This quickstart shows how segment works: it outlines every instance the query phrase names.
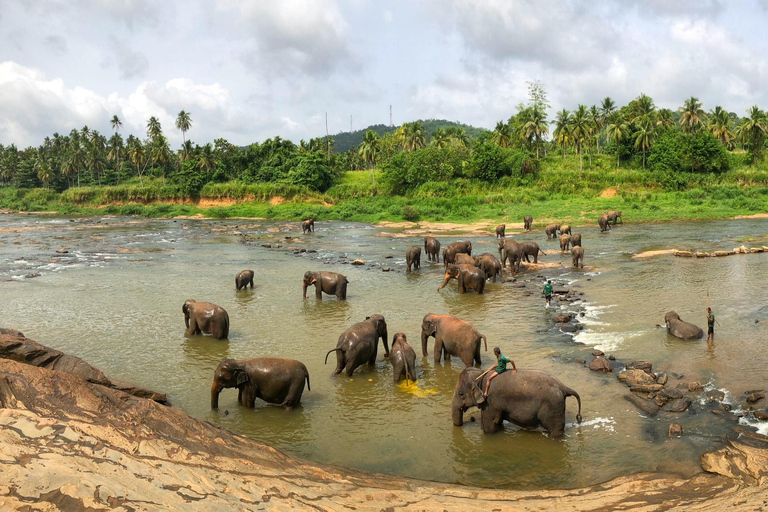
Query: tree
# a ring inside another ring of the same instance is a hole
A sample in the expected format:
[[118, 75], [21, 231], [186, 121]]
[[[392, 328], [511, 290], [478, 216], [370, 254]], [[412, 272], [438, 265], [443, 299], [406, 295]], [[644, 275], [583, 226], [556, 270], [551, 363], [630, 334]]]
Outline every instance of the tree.
[[422, 125], [417, 121], [409, 123], [404, 123], [402, 126], [403, 130], [402, 133], [402, 146], [404, 151], [409, 152], [413, 151], [413, 150], [425, 147], [425, 137]]
[[562, 147], [563, 153], [563, 157], [565, 157], [566, 146], [569, 141], [570, 135], [570, 111], [563, 109], [557, 113], [556, 118], [553, 122], [556, 126], [553, 132], [553, 136], [556, 142]]
[[200, 169], [208, 173], [216, 166], [216, 160], [212, 144], [207, 142], [201, 149], [199, 154], [197, 158], [197, 164]]
[[592, 130], [595, 136], [597, 154], [601, 153], [600, 152], [600, 134], [602, 130], [603, 126], [603, 118], [601, 113], [597, 107], [594, 105], [590, 107], [588, 114], [589, 118], [592, 125]]
[[524, 136], [527, 140], [534, 138], [536, 142], [536, 158], [539, 159], [539, 146], [543, 135], [549, 134], [548, 124], [546, 118], [546, 113], [543, 107], [537, 104], [536, 104], [530, 108], [530, 116], [523, 126]]
[[115, 136], [110, 139], [112, 149], [115, 148], [115, 155], [111, 158], [114, 158], [115, 162], [115, 167], [117, 171], [118, 181], [119, 183], [120, 155], [120, 151], [122, 147], [122, 140], [118, 134], [119, 128], [123, 127], [123, 123], [117, 115], [113, 115], [113, 116], [110, 122], [111, 127], [115, 130]]
[[49, 189], [49, 184], [51, 177], [51, 171], [50, 166], [46, 158], [42, 149], [39, 149], [37, 153], [37, 157], [34, 168], [37, 173], [37, 177], [42, 181], [46, 188]]
[[358, 154], [366, 165], [368, 165], [371, 172], [372, 183], [375, 183], [374, 169], [379, 151], [380, 147], [380, 138], [378, 134], [372, 130], [367, 130], [361, 143], [358, 148]]
[[679, 122], [684, 133], [694, 133], [699, 127], [703, 126], [703, 122], [706, 118], [706, 114], [702, 108], [702, 104], [696, 97], [691, 97], [684, 101], [684, 105], [677, 110], [681, 112]]
[[502, 121], [498, 121], [496, 126], [492, 133], [491, 138], [491, 142], [500, 147], [504, 148], [508, 148], [510, 144], [511, 134], [510, 125]]
[[154, 141], [158, 136], [162, 135], [162, 131], [161, 126], [159, 121], [155, 116], [151, 116], [146, 125], [147, 129], [147, 134], [150, 139]]
[[673, 127], [674, 123], [672, 115], [672, 111], [668, 109], [661, 109], [657, 112], [656, 121], [656, 125], [660, 130], [665, 131]]
[[710, 110], [708, 117], [708, 122], [707, 129], [724, 145], [729, 148], [732, 146], [735, 135], [730, 128], [730, 119], [727, 111], [726, 111], [720, 106], [716, 106], [715, 110]]
[[619, 169], [620, 161], [620, 146], [621, 140], [628, 134], [628, 125], [622, 114], [615, 111], [607, 121], [606, 132], [608, 139], [614, 141], [616, 145], [617, 167]]
[[601, 104], [600, 111], [602, 117], [603, 125], [607, 119], [615, 112], [616, 108], [615, 102], [609, 97], [607, 97], [602, 100]]
[[450, 139], [446, 133], [445, 129], [439, 128], [432, 134], [432, 145], [439, 149], [443, 149], [450, 143]]
[[747, 110], [748, 116], [744, 119], [740, 128], [743, 138], [749, 145], [753, 160], [760, 160], [762, 156], [764, 143], [768, 129], [768, 120], [764, 111], [763, 111], [756, 105]]
[[590, 129], [586, 106], [580, 104], [570, 118], [569, 128], [579, 156], [580, 171], [583, 171], [582, 154], [582, 148], [584, 141], [589, 138]]
[[[192, 122], [190, 114], [183, 110], [179, 112], [176, 121], [176, 127], [182, 132], [184, 147], [186, 144], [185, 133], [191, 128]], [[185, 159], [189, 157], [185, 146]]]
[[[645, 169], [646, 157], [645, 159], [646, 151], [649, 149], [655, 134], [655, 132], [650, 114], [645, 114], [636, 119], [636, 130], [634, 135], [635, 139], [634, 143], [634, 147], [642, 150], [643, 155], [642, 160], [643, 169]], [[617, 147], [617, 153], [618, 151], [618, 145]]]

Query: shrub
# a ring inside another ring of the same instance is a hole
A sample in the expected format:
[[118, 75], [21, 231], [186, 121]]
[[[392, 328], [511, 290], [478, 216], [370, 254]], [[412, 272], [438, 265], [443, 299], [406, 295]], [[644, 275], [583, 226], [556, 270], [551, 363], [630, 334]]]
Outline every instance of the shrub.
[[419, 216], [419, 212], [414, 208], [409, 205], [403, 205], [400, 212], [403, 219], [407, 221], [414, 221], [418, 220]]

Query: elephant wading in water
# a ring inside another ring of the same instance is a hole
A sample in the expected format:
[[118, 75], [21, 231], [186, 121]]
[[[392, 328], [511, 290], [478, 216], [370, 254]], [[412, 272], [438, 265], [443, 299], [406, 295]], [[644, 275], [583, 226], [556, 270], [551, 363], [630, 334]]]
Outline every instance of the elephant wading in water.
[[572, 261], [574, 267], [583, 268], [583, 260], [584, 252], [583, 248], [579, 246], [576, 246], [571, 249]]
[[254, 271], [252, 270], [243, 270], [237, 274], [235, 281], [236, 283], [236, 288], [238, 291], [247, 287], [250, 283], [250, 287], [253, 288], [254, 284], [253, 285]]
[[522, 255], [526, 262], [530, 263], [529, 257], [533, 255], [534, 263], [538, 263], [538, 257], [539, 253], [546, 255], [536, 242], [529, 241], [525, 241], [520, 243], [522, 250]]
[[393, 378], [395, 383], [399, 382], [401, 377], [405, 377], [406, 381], [417, 381], [415, 366], [416, 354], [412, 347], [408, 344], [404, 333], [396, 333], [393, 338], [390, 354], [390, 359], [393, 369]]
[[484, 272], [472, 264], [458, 264], [460, 265], [449, 264], [446, 268], [444, 282], [437, 290], [438, 292], [447, 285], [450, 279], [457, 279], [458, 283], [458, 293], [461, 294], [465, 293], [469, 290], [473, 290], [478, 294], [483, 294], [486, 276]]
[[504, 224], [500, 224], [495, 228], [496, 238], [504, 238], [505, 236], [505, 231], [506, 225]]
[[269, 357], [240, 360], [226, 359], [220, 363], [215, 371], [211, 391], [211, 409], [218, 410], [218, 401], [220, 392], [225, 388], [238, 388], [238, 402], [245, 407], [253, 408], [255, 404], [255, 398], [259, 398], [269, 403], [278, 404], [290, 410], [299, 403], [304, 390], [305, 379], [307, 387], [310, 391], [309, 372], [303, 363], [293, 360]]
[[686, 340], [693, 339], [702, 338], [704, 334], [703, 330], [696, 325], [683, 321], [675, 311], [671, 311], [665, 314], [665, 323], [668, 333], [678, 338]]
[[524, 219], [524, 230], [529, 231], [531, 230], [532, 220], [533, 220], [531, 216], [525, 214]]
[[563, 252], [568, 251], [571, 240], [571, 236], [568, 234], [561, 234], [559, 240], [561, 252]]
[[387, 327], [384, 317], [375, 313], [363, 321], [355, 324], [342, 333], [337, 343], [337, 347], [326, 354], [325, 363], [327, 365], [327, 358], [331, 353], [336, 352], [337, 364], [332, 376], [338, 375], [341, 371], [346, 371], [347, 376], [351, 376], [356, 368], [366, 363], [370, 366], [374, 366], [377, 357], [378, 337], [382, 339], [385, 352], [385, 357], [389, 357], [389, 351], [387, 337]]
[[429, 261], [439, 262], [439, 256], [441, 244], [436, 238], [427, 235], [424, 239], [424, 250], [426, 254]]
[[474, 261], [475, 266], [484, 272], [486, 279], [491, 279], [495, 284], [496, 280], [497, 274], [501, 281], [503, 278], [501, 264], [495, 256], [489, 253], [484, 253], [480, 255], [472, 257]]
[[581, 234], [577, 233], [574, 233], [571, 237], [571, 244], [573, 247], [577, 246], [581, 246]]
[[560, 228], [560, 224], [550, 224], [545, 227], [545, 234], [547, 235], [547, 239], [555, 239]]
[[194, 300], [190, 299], [184, 302], [182, 309], [185, 317], [185, 322], [187, 329], [187, 334], [194, 335], [203, 333], [210, 334], [217, 339], [225, 339], [228, 337], [229, 325], [229, 318], [227, 312], [219, 306], [208, 302], [197, 302]]
[[303, 234], [305, 234], [309, 232], [314, 232], [314, 219], [307, 219], [302, 222], [302, 228]]
[[467, 264], [470, 265], [474, 265], [475, 261], [474, 257], [464, 253], [457, 253], [454, 259], [454, 264], [457, 265]]
[[435, 363], [439, 363], [442, 355], [449, 362], [451, 356], [459, 357], [466, 366], [471, 366], [475, 363], [481, 364], [480, 349], [482, 340], [487, 352], [487, 344], [486, 337], [480, 333], [469, 323], [451, 315], [442, 315], [428, 314], [423, 318], [421, 330], [421, 341], [423, 356], [427, 358], [427, 341], [430, 336], [435, 338], [433, 355]]
[[308, 271], [304, 275], [302, 283], [303, 285], [303, 298], [306, 298], [307, 287], [311, 285], [315, 285], [315, 294], [317, 299], [322, 299], [322, 293], [336, 296], [340, 300], [345, 300], [348, 281], [346, 277], [341, 274], [321, 271], [317, 272]]
[[607, 231], [611, 229], [608, 219], [609, 218], [605, 215], [601, 215], [598, 219], [598, 224], [600, 228], [601, 233]]
[[457, 241], [459, 242], [454, 242], [446, 246], [443, 250], [443, 259], [444, 265], [455, 263], [455, 256], [458, 254], [463, 253], [471, 256], [471, 252], [472, 248], [471, 242], [467, 241]]
[[519, 272], [523, 254], [523, 249], [521, 244], [510, 238], [506, 238], [499, 241], [498, 245], [499, 259], [503, 268], [509, 263], [510, 269], [514, 272]]
[[407, 267], [406, 271], [410, 273], [412, 265], [414, 269], [419, 269], [420, 267], [421, 248], [418, 246], [412, 246], [407, 250], [406, 255], [406, 263]]
[[486, 376], [478, 380], [483, 371], [476, 368], [465, 368], [461, 373], [456, 384], [452, 401], [452, 417], [454, 426], [463, 426], [463, 414], [468, 408], [476, 406], [481, 409], [481, 421], [484, 434], [495, 433], [503, 428], [503, 421], [507, 420], [523, 428], [532, 428], [543, 427], [552, 438], [559, 438], [564, 434], [565, 421], [566, 397], [575, 396], [578, 403], [577, 422], [582, 423], [580, 395], [548, 373], [537, 370], [517, 370], [516, 374], [506, 371], [498, 375], [491, 381], [488, 398], [482, 397]]

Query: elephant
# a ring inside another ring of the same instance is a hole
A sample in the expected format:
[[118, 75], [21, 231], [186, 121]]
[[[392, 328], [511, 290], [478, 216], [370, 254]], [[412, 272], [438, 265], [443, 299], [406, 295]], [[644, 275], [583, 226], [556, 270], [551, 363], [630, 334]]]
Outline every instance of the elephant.
[[567, 234], [572, 234], [570, 225], [562, 225], [559, 230], [560, 234], [560, 235]]
[[702, 338], [704, 334], [703, 330], [696, 325], [683, 321], [675, 311], [671, 311], [665, 314], [665, 323], [668, 333], [674, 336], [685, 340], [698, 338]]
[[316, 297], [318, 299], [322, 299], [322, 292], [331, 295], [335, 295], [340, 300], [345, 300], [348, 280], [344, 275], [337, 273], [321, 271], [317, 272], [308, 271], [304, 274], [303, 281], [303, 298], [306, 298], [307, 287], [314, 284]]
[[530, 263], [529, 256], [534, 256], [534, 263], [538, 263], [538, 257], [539, 253], [546, 255], [536, 242], [529, 241], [525, 241], [520, 243], [522, 250], [522, 255], [527, 263]]
[[523, 256], [523, 249], [521, 244], [510, 238], [506, 238], [498, 242], [499, 258], [503, 269], [509, 260], [509, 267], [515, 272], [519, 272], [520, 268], [520, 264]]
[[407, 343], [406, 335], [400, 332], [395, 334], [392, 341], [392, 345], [390, 353], [390, 359], [393, 369], [393, 378], [395, 383], [399, 382], [401, 377], [405, 377], [406, 381], [417, 381], [415, 366], [416, 356], [415, 350]]
[[504, 224], [500, 224], [495, 228], [496, 238], [504, 238], [505, 236], [505, 231], [506, 225]]
[[547, 236], [547, 239], [553, 239], [557, 236], [557, 232], [560, 228], [560, 224], [550, 224], [545, 227], [545, 232]]
[[327, 359], [331, 352], [336, 352], [337, 364], [332, 376], [338, 375], [344, 370], [350, 378], [356, 368], [366, 363], [370, 366], [374, 366], [377, 356], [378, 338], [381, 337], [385, 352], [385, 357], [389, 357], [389, 351], [387, 337], [387, 327], [384, 317], [375, 313], [364, 320], [353, 325], [341, 334], [337, 343], [337, 347], [329, 351], [326, 355], [324, 364], [327, 364]]
[[478, 294], [484, 294], [485, 276], [485, 272], [471, 264], [449, 264], [446, 268], [444, 282], [437, 290], [438, 292], [447, 285], [450, 279], [457, 279], [458, 283], [458, 294], [466, 293], [469, 289], [473, 290]]
[[197, 302], [192, 299], [185, 301], [182, 308], [185, 318], [185, 322], [188, 335], [202, 334], [200, 333], [210, 334], [216, 339], [225, 339], [228, 337], [229, 325], [229, 320], [228, 313], [221, 307], [208, 302]]
[[255, 274], [253, 270], [243, 270], [237, 274], [235, 282], [236, 282], [236, 288], [238, 291], [246, 287], [250, 284], [251, 289], [254, 285], [253, 282], [254, 274]]
[[574, 268], [578, 267], [583, 268], [583, 261], [584, 251], [581, 246], [572, 247], [571, 252], [573, 264]]
[[531, 230], [531, 226], [533, 219], [531, 216], [525, 214], [524, 219], [524, 228], [527, 232]]
[[600, 229], [601, 233], [607, 231], [611, 229], [608, 219], [609, 218], [605, 215], [601, 215], [598, 220], [598, 222]]
[[421, 248], [418, 246], [412, 246], [407, 250], [406, 254], [406, 258], [407, 272], [411, 272], [412, 265], [414, 269], [419, 269], [420, 267]]
[[263, 357], [238, 361], [231, 359], [222, 360], [215, 371], [211, 389], [211, 409], [218, 410], [219, 393], [225, 388], [238, 388], [238, 402], [245, 407], [253, 408], [255, 404], [255, 398], [259, 398], [269, 403], [278, 404], [289, 410], [299, 404], [304, 390], [304, 384], [306, 379], [307, 390], [311, 390], [308, 370], [303, 363], [294, 360], [270, 357]]
[[480, 354], [481, 340], [487, 352], [487, 341], [485, 336], [479, 333], [473, 325], [454, 316], [448, 315], [438, 315], [430, 313], [424, 316], [421, 329], [421, 341], [423, 356], [427, 358], [427, 341], [430, 336], [435, 338], [433, 355], [435, 363], [439, 363], [442, 355], [449, 362], [451, 356], [459, 357], [466, 366], [472, 366], [473, 362], [477, 364], [482, 364]]
[[621, 211], [607, 211], [609, 212], [605, 212], [605, 214], [609, 222], [613, 222], [614, 227], [619, 219], [623, 225], [623, 221]]
[[484, 272], [486, 279], [492, 279], [495, 284], [496, 281], [497, 274], [501, 281], [503, 279], [501, 263], [499, 261], [495, 256], [489, 253], [485, 253], [473, 257], [475, 266]]
[[452, 402], [452, 419], [455, 426], [463, 426], [463, 413], [471, 407], [480, 407], [482, 429], [485, 434], [491, 434], [503, 429], [503, 421], [507, 420], [523, 428], [532, 428], [543, 427], [552, 438], [559, 438], [564, 434], [565, 420], [566, 398], [573, 395], [578, 401], [577, 423], [582, 423], [580, 395], [548, 373], [540, 370], [517, 370], [515, 374], [510, 371], [506, 371], [498, 375], [492, 380], [487, 398], [483, 397], [483, 389], [486, 377], [478, 379], [482, 374], [481, 369], [469, 367], [462, 370], [455, 387]]
[[573, 233], [571, 237], [571, 245], [575, 247], [576, 246], [581, 246], [581, 234], [577, 233]]
[[449, 264], [455, 263], [455, 258], [456, 254], [463, 253], [471, 256], [471, 251], [472, 249], [471, 242], [467, 241], [459, 241], [448, 244], [443, 250], [443, 260], [445, 267]]
[[473, 257], [467, 254], [463, 253], [459, 253], [455, 255], [454, 264], [459, 265], [464, 264], [475, 265], [475, 261]]
[[308, 232], [314, 232], [314, 219], [310, 218], [311, 219], [307, 219], [302, 222], [302, 226], [303, 234], [305, 234]]
[[562, 234], [559, 239], [560, 246], [561, 252], [564, 252], [568, 250], [571, 240], [571, 236], [568, 234]]
[[439, 256], [441, 243], [435, 238], [427, 235], [424, 239], [424, 250], [427, 256], [429, 261], [439, 262]]

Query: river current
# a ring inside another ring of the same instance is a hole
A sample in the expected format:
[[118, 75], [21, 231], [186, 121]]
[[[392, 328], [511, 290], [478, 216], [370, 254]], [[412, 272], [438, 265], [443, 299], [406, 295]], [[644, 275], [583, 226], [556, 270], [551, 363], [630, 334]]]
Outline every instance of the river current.
[[[406, 274], [404, 256], [409, 245], [423, 245], [421, 236], [393, 237], [382, 229], [359, 223], [316, 222], [316, 232], [302, 236], [298, 223], [245, 220], [153, 220], [111, 217], [66, 219], [36, 216], [0, 215], [0, 326], [15, 328], [42, 344], [82, 357], [111, 377], [165, 392], [173, 404], [194, 416], [309, 460], [430, 480], [493, 487], [538, 488], [585, 486], [635, 472], [658, 471], [688, 476], [700, 471], [699, 455], [734, 435], [733, 424], [712, 414], [707, 392], [720, 389], [736, 410], [743, 391], [764, 388], [768, 374], [768, 293], [768, 253], [699, 259], [664, 256], [632, 258], [642, 251], [673, 248], [710, 251], [768, 244], [768, 220], [741, 220], [619, 226], [602, 235], [596, 226], [581, 226], [586, 268], [571, 270], [570, 259], [540, 232], [513, 236], [519, 240], [536, 240], [547, 253], [540, 260], [564, 265], [525, 273], [517, 278], [525, 287], [488, 282], [485, 295], [457, 294], [455, 281], [438, 293], [443, 267], [423, 260], [421, 270]], [[576, 425], [576, 401], [568, 398], [566, 435], [560, 440], [509, 425], [501, 434], [483, 436], [477, 410], [466, 412], [464, 427], [452, 426], [450, 405], [454, 385], [463, 365], [459, 360], [435, 365], [430, 357], [421, 358], [420, 325], [425, 313], [453, 314], [470, 322], [488, 338], [489, 352], [482, 352], [484, 368], [493, 364], [492, 346], [497, 346], [520, 367], [547, 370], [582, 396], [584, 422]], [[210, 386], [214, 369], [222, 358], [243, 359], [262, 355], [299, 359], [310, 369], [311, 391], [305, 390], [300, 408], [290, 411], [258, 401], [253, 411], [237, 405], [237, 390], [222, 392], [219, 412], [210, 411]], [[681, 384], [698, 380], [707, 391], [684, 413], [663, 413], [648, 419], [623, 397], [629, 390], [611, 374], [596, 374], [583, 366], [594, 346], [623, 360], [644, 359], [653, 362], [655, 370], [674, 372]], [[331, 377], [336, 358], [323, 359], [347, 327], [376, 312], [385, 316], [390, 337], [401, 330], [417, 353], [418, 383], [393, 385], [391, 368], [380, 347], [375, 369], [359, 368], [352, 377]], [[228, 341], [185, 335], [181, 306], [187, 298], [216, 303], [228, 311], [231, 324]], [[718, 322], [715, 344], [671, 338], [663, 327], [665, 312], [674, 309], [686, 320], [704, 327], [707, 292]], [[341, 272], [349, 278], [347, 301], [316, 300], [311, 287], [306, 300], [301, 297], [301, 275], [311, 269]], [[543, 277], [583, 292], [580, 303], [558, 303], [548, 311], [540, 294]], [[585, 329], [574, 337], [557, 329], [550, 319], [561, 311], [582, 312]], [[494, 238], [437, 234], [442, 244], [470, 238], [474, 254], [497, 251]], [[256, 271], [255, 289], [236, 292], [233, 278], [242, 268]], [[683, 438], [668, 438], [669, 423], [682, 424]], [[766, 432], [768, 428], [748, 415], [740, 422]], [[365, 260], [363, 267], [341, 263], [356, 258]], [[265, 248], [261, 243], [280, 244], [282, 248]], [[296, 254], [289, 246], [310, 251]]]

